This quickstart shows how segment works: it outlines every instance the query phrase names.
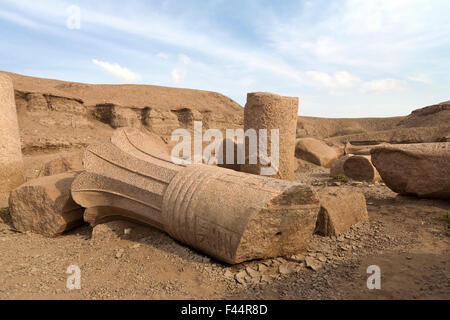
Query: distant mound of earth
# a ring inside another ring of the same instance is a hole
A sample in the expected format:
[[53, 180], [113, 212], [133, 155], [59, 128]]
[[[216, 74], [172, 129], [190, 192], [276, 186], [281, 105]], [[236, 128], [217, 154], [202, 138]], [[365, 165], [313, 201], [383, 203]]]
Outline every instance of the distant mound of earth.
[[430, 106], [415, 110], [408, 116], [403, 119], [398, 123], [398, 127], [404, 128], [419, 127], [427, 127], [446, 126], [450, 126], [450, 101], [446, 101], [439, 104]]
[[[229, 128], [243, 128], [243, 107], [231, 99], [217, 92], [147, 85], [119, 85], [87, 84], [32, 77], [0, 71], [8, 75], [13, 81], [21, 135], [23, 154], [28, 155], [39, 153], [52, 153], [82, 148], [92, 143], [103, 142], [108, 139], [115, 128], [127, 126], [134, 127], [143, 127], [169, 141], [173, 130], [181, 127], [192, 131], [194, 120], [202, 121], [203, 129], [214, 128], [222, 130]], [[297, 138], [310, 137], [323, 140], [329, 145], [342, 151], [346, 143], [358, 145], [374, 145], [382, 143], [399, 143], [449, 141], [450, 137], [450, 102], [445, 102], [416, 110], [406, 117], [366, 118], [323, 118], [299, 116], [297, 124]], [[300, 113], [302, 109], [301, 103], [299, 107]]]

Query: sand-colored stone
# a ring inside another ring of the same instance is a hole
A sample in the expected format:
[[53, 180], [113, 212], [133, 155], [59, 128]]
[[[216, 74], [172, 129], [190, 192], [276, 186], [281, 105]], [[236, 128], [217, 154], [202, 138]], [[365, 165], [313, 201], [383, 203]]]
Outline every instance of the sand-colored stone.
[[319, 197], [321, 206], [316, 225], [316, 233], [325, 236], [337, 236], [348, 231], [352, 225], [356, 224], [356, 223], [369, 220], [368, 214], [366, 206], [366, 201], [363, 193], [355, 188], [341, 187], [328, 187], [319, 191]]
[[3, 74], [0, 74], [0, 182], [0, 192], [8, 192], [24, 182], [23, 167], [23, 162], [21, 148], [21, 143], [18, 124], [16, 108], [13, 85], [9, 77]]
[[43, 173], [44, 176], [48, 176], [55, 175], [67, 172], [78, 171], [83, 169], [80, 153], [74, 153], [76, 154], [65, 155], [51, 160], [44, 164]]
[[[279, 129], [279, 165], [277, 173], [271, 177], [286, 180], [293, 180], [295, 168], [295, 161], [294, 157], [298, 108], [299, 99], [295, 97], [285, 97], [275, 94], [263, 92], [248, 93], [247, 102], [244, 111], [244, 130], [255, 129], [259, 138], [259, 129], [267, 129], [267, 135], [268, 137], [267, 146], [269, 157], [271, 153], [271, 140], [270, 135], [271, 129]], [[247, 163], [241, 166], [241, 171], [255, 174], [260, 174], [261, 168], [266, 166], [260, 163], [258, 158], [258, 164], [251, 164]]]
[[317, 139], [311, 138], [301, 138], [297, 140], [295, 150], [295, 155], [296, 157], [307, 161], [323, 167], [329, 168], [331, 164], [338, 159], [338, 155], [334, 149], [322, 141]]
[[51, 237], [56, 236], [77, 226], [83, 223], [83, 209], [72, 200], [70, 187], [77, 173], [64, 173], [62, 174], [39, 178], [28, 182], [13, 190], [10, 195], [9, 202], [10, 211], [13, 223], [16, 229], [22, 232], [28, 231]]
[[237, 263], [248, 260], [294, 254], [306, 248], [313, 233], [319, 207], [318, 197], [315, 191], [303, 184], [284, 181], [201, 164], [184, 166], [173, 164], [163, 144], [135, 129], [124, 128], [116, 130], [110, 143], [91, 146], [87, 149], [84, 161], [86, 171], [81, 174], [72, 185], [72, 194], [75, 201], [86, 208], [85, 219], [93, 225], [114, 219], [127, 219], [147, 224], [166, 232], [174, 238], [222, 261], [229, 263]]
[[383, 144], [369, 145], [352, 145], [351, 143], [347, 142], [345, 145], [344, 151], [345, 155], [370, 155], [370, 151], [374, 148], [378, 146], [385, 145], [383, 142]]
[[450, 142], [444, 142], [442, 143], [431, 143], [382, 146], [372, 149], [371, 154], [373, 163], [378, 170], [381, 176], [388, 187], [399, 194], [408, 195], [413, 195], [426, 198], [435, 198], [450, 199]]
[[341, 175], [342, 176], [346, 176], [356, 181], [377, 182], [381, 181], [381, 178], [378, 172], [371, 162], [371, 157], [362, 155], [347, 155], [339, 159], [331, 164], [330, 171], [330, 176], [333, 177]]

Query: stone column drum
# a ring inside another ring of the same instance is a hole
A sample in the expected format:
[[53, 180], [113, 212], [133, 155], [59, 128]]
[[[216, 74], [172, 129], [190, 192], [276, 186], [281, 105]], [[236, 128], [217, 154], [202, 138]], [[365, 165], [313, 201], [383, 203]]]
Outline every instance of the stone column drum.
[[12, 82], [10, 78], [4, 74], [0, 74], [0, 192], [8, 192], [20, 185], [24, 182], [23, 167], [23, 163], [21, 149], [21, 144], [19, 130], [16, 107]]
[[[299, 99], [295, 97], [285, 97], [275, 94], [263, 92], [248, 93], [247, 102], [244, 111], [244, 128], [246, 132], [249, 129], [255, 129], [259, 138], [259, 129], [267, 129], [267, 135], [268, 137], [267, 146], [269, 158], [271, 153], [271, 129], [279, 129], [279, 164], [277, 173], [270, 177], [287, 180], [293, 180], [295, 168], [295, 149], [296, 131]], [[249, 164], [246, 158], [246, 163], [241, 166], [241, 171], [260, 175], [261, 168], [268, 166], [260, 163], [259, 158], [257, 164]], [[250, 150], [247, 145], [246, 151]]]
[[93, 225], [115, 219], [128, 219], [150, 225], [166, 232], [174, 238], [217, 259], [231, 264], [253, 259], [290, 255], [305, 249], [313, 233], [320, 206], [317, 193], [307, 185], [243, 173], [227, 169], [200, 164], [183, 166], [173, 164], [163, 144], [135, 129], [121, 128], [114, 133], [110, 143], [89, 146], [84, 159], [85, 171], [78, 176], [72, 185], [72, 196], [77, 203], [86, 208], [85, 219]]

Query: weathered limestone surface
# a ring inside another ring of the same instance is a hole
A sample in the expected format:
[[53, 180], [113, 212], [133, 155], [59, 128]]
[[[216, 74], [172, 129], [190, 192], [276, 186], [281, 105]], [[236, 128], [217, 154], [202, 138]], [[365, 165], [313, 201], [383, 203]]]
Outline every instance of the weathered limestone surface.
[[24, 182], [23, 169], [23, 163], [21, 149], [21, 143], [18, 124], [16, 108], [14, 96], [14, 91], [12, 83], [8, 76], [0, 74], [0, 182], [0, 192], [8, 192]]
[[347, 142], [344, 150], [346, 155], [370, 155], [370, 150], [378, 146], [385, 145], [383, 142], [383, 144], [371, 145], [352, 145], [351, 143]]
[[[293, 180], [295, 165], [295, 146], [298, 106], [299, 98], [291, 97], [285, 97], [274, 94], [262, 92], [248, 93], [246, 105], [244, 109], [244, 130], [255, 129], [259, 138], [259, 129], [267, 129], [268, 142], [267, 145], [268, 154], [270, 157], [271, 147], [271, 140], [270, 136], [271, 129], [279, 129], [279, 163], [278, 172], [271, 177], [286, 180]], [[258, 164], [245, 164], [240, 167], [242, 171], [259, 175], [261, 170], [265, 165], [258, 162]]]
[[325, 236], [337, 236], [348, 231], [350, 227], [358, 222], [369, 220], [368, 214], [366, 206], [366, 201], [363, 193], [354, 188], [327, 187], [318, 192], [321, 206], [316, 225], [316, 233]]
[[117, 130], [108, 144], [90, 146], [87, 150], [84, 161], [86, 171], [79, 175], [72, 186], [72, 193], [75, 201], [86, 208], [85, 219], [93, 225], [115, 219], [128, 219], [150, 225], [166, 232], [176, 239], [227, 263], [237, 263], [247, 260], [293, 254], [305, 249], [313, 233], [319, 208], [318, 194], [306, 185], [255, 175], [251, 175], [222, 168], [200, 164], [184, 166], [173, 164], [163, 144], [135, 129], [122, 128]]
[[13, 223], [16, 229], [22, 232], [29, 231], [51, 237], [58, 235], [75, 227], [83, 223], [83, 209], [72, 200], [70, 187], [77, 173], [64, 173], [62, 174], [39, 178], [26, 183], [11, 192], [9, 203], [10, 211]]
[[355, 156], [351, 155], [347, 155], [332, 163], [330, 170], [330, 176], [334, 177], [339, 175], [343, 175], [348, 177], [354, 180], [358, 181], [377, 182], [382, 180], [378, 172], [371, 162], [370, 156], [357, 155]]
[[432, 143], [399, 145], [383, 146], [372, 149], [371, 154], [373, 163], [380, 173], [381, 176], [388, 187], [399, 194], [410, 195], [414, 195], [420, 197], [450, 199], [450, 143], [445, 142], [441, 143]]
[[323, 167], [329, 168], [331, 164], [339, 158], [335, 150], [322, 141], [312, 138], [301, 138], [297, 140], [295, 150], [295, 157], [299, 158]]

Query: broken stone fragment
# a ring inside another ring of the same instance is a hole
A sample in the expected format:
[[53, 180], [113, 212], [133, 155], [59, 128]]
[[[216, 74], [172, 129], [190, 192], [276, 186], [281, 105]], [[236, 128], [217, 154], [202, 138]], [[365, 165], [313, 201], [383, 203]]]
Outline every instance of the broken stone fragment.
[[315, 271], [317, 271], [323, 267], [323, 263], [322, 263], [314, 258], [309, 256], [305, 258], [305, 262], [307, 267]]
[[78, 173], [64, 173], [62, 174], [39, 178], [26, 183], [12, 191], [9, 200], [10, 211], [14, 227], [21, 232], [31, 232], [41, 234], [45, 236], [54, 237], [83, 223], [83, 214], [84, 210], [72, 200], [70, 189], [73, 181]]
[[316, 225], [316, 233], [325, 236], [337, 236], [348, 231], [351, 226], [361, 221], [369, 221], [364, 194], [355, 188], [349, 187], [328, 187], [319, 191], [320, 204], [321, 206]]

